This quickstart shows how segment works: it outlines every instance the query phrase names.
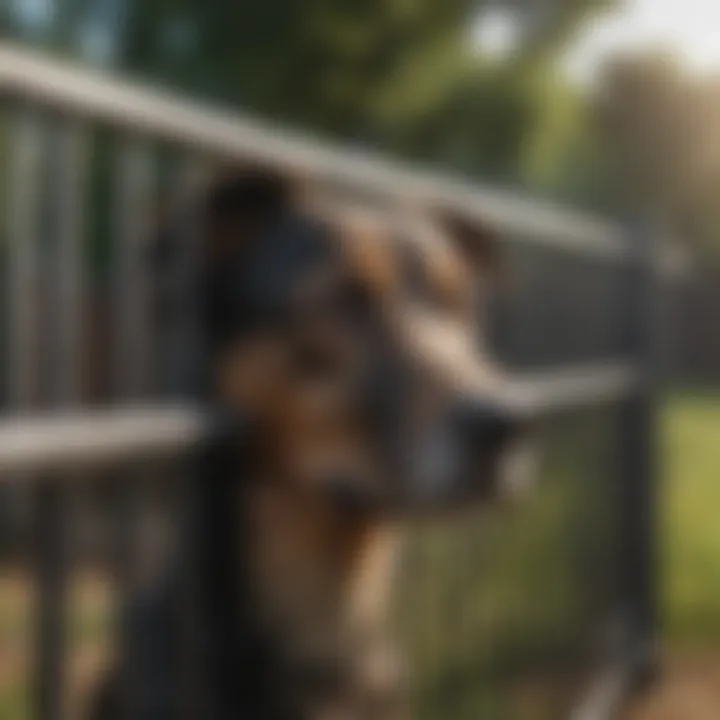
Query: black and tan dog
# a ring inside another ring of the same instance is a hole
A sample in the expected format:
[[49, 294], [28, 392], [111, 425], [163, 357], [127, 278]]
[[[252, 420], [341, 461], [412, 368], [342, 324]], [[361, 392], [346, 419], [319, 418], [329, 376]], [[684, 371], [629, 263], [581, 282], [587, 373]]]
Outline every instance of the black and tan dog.
[[[212, 187], [202, 203], [206, 258], [205, 322], [208, 328], [213, 399], [241, 410], [253, 434], [242, 453], [225, 453], [218, 472], [228, 476], [211, 502], [206, 533], [216, 536], [207, 562], [224, 568], [209, 579], [222, 606], [209, 609], [216, 678], [221, 717], [285, 720], [351, 720], [405, 717], [402, 666], [389, 636], [387, 599], [404, 523], [492, 496], [498, 484], [501, 461], [517, 428], [518, 416], [502, 399], [504, 380], [482, 349], [477, 315], [494, 261], [494, 242], [485, 231], [428, 209], [359, 201], [291, 182], [272, 172], [254, 169], [230, 173]], [[107, 701], [100, 718], [115, 717]], [[157, 706], [153, 717], [175, 717]]]

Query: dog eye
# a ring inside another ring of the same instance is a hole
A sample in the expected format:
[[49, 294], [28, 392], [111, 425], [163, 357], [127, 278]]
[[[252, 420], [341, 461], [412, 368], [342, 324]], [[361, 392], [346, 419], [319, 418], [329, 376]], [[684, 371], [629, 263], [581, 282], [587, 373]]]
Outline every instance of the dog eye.
[[337, 376], [341, 369], [341, 364], [339, 354], [330, 344], [307, 342], [303, 342], [296, 347], [293, 356], [293, 365], [295, 373], [305, 381], [321, 381]]
[[446, 292], [435, 298], [435, 304], [438, 310], [449, 317], [454, 317], [460, 315], [465, 308], [463, 299], [456, 294]]
[[337, 307], [345, 316], [352, 320], [359, 321], [368, 317], [371, 312], [373, 305], [373, 299], [371, 289], [357, 281], [345, 283], [339, 294]]
[[440, 288], [434, 295], [432, 299], [432, 303], [437, 310], [449, 318], [468, 318], [472, 315], [475, 303], [473, 293], [467, 291], [463, 288]]

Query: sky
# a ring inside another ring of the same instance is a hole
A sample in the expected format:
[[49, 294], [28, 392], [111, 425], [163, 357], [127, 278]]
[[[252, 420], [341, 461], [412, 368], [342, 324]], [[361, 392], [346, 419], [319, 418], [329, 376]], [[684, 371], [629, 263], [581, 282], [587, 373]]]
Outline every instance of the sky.
[[688, 67], [699, 72], [720, 71], [720, 0], [625, 0], [625, 7], [620, 11], [595, 20], [569, 54], [566, 64], [569, 73], [576, 79], [585, 83], [592, 82], [603, 58], [616, 51], [632, 51], [646, 45], [664, 45], [675, 51]]
[[[720, 71], [720, 0], [624, 0], [621, 8], [592, 19], [568, 53], [564, 65], [570, 77], [583, 84], [592, 84], [605, 58], [617, 52], [635, 51], [648, 46], [665, 46], [674, 51], [689, 68], [699, 72]], [[514, 35], [514, 25], [507, 14], [498, 11], [486, 15], [474, 32], [475, 40], [484, 50], [502, 54], [512, 50]]]

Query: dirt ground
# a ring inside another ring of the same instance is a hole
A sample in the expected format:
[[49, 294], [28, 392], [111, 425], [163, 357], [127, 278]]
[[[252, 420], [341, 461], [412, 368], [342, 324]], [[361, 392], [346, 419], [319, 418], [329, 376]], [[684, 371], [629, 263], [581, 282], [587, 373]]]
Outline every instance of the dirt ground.
[[[66, 717], [75, 718], [84, 716], [82, 710], [92, 688], [110, 657], [108, 637], [111, 592], [108, 579], [95, 572], [83, 572], [71, 577], [70, 589], [73, 611], [70, 615], [68, 646], [69, 660]], [[23, 720], [30, 717], [29, 700], [31, 693], [28, 681], [33, 661], [32, 644], [32, 612], [34, 599], [33, 584], [28, 573], [20, 569], [0, 571], [0, 720]]]
[[656, 683], [630, 702], [622, 720], [720, 720], [720, 652], [710, 653], [689, 653], [666, 658], [663, 663], [662, 672]]

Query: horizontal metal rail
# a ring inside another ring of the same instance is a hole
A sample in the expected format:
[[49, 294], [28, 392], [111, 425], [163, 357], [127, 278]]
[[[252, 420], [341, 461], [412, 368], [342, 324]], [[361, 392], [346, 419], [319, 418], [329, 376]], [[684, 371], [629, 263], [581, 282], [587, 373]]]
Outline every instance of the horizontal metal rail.
[[[94, 412], [69, 412], [54, 414], [8, 416], [0, 422], [0, 472], [11, 478], [18, 472], [39, 472], [62, 473], [127, 461], [140, 461], [190, 450], [209, 438], [214, 425], [208, 412], [191, 405], [129, 406]], [[618, 363], [591, 367], [556, 370], [519, 379], [516, 386], [519, 399], [527, 404], [534, 415], [543, 416], [602, 403], [611, 403], [627, 396], [638, 383], [637, 374], [629, 367]]]
[[621, 258], [630, 253], [622, 227], [586, 215], [532, 200], [481, 188], [460, 179], [445, 177], [362, 150], [347, 150], [228, 110], [210, 109], [169, 94], [25, 51], [11, 43], [0, 43], [0, 96], [30, 101], [132, 132], [142, 133], [228, 159], [263, 162], [325, 182], [349, 184], [372, 193], [411, 198], [437, 205], [493, 227], [511, 240], [540, 244], [604, 257]]
[[633, 366], [619, 362], [613, 362], [602, 365], [584, 366], [555, 369], [518, 378], [514, 383], [520, 401], [527, 407], [532, 415], [541, 416], [595, 405], [612, 403], [628, 397], [638, 386], [642, 378]]
[[28, 472], [66, 473], [99, 466], [107, 466], [128, 461], [139, 461], [174, 455], [197, 446], [207, 435], [211, 424], [209, 416], [197, 407], [176, 405], [151, 407], [127, 406], [92, 412], [77, 411], [30, 415], [8, 416], [0, 422], [0, 472], [10, 474]]

